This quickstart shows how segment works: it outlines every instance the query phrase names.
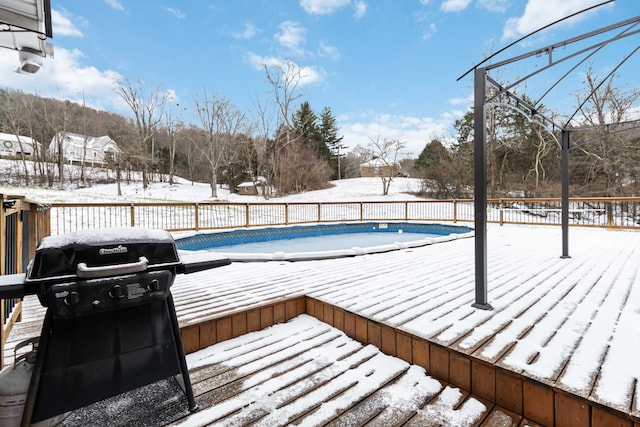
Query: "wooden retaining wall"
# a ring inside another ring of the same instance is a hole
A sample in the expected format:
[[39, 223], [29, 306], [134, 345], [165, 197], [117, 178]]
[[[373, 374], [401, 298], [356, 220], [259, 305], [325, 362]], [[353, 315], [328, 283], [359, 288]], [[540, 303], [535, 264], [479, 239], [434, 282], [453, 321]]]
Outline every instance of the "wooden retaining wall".
[[452, 385], [543, 426], [572, 427], [640, 427], [640, 420], [627, 414], [500, 367], [377, 322], [307, 296], [286, 299], [220, 318], [181, 328], [184, 349], [188, 354], [216, 343], [288, 321], [301, 314], [308, 314], [342, 331], [349, 337], [362, 343], [376, 346], [384, 353], [425, 368], [431, 376]]

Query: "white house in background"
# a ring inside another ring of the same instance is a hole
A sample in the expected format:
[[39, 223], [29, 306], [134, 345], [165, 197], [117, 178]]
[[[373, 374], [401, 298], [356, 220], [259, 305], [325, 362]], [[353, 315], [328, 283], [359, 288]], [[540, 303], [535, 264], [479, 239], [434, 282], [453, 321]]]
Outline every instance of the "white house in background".
[[41, 144], [30, 137], [22, 136], [17, 136], [14, 134], [0, 133], [0, 157], [21, 157], [22, 154], [29, 158], [33, 156], [40, 150]]
[[65, 161], [71, 164], [79, 164], [83, 163], [92, 165], [101, 166], [113, 159], [121, 150], [113, 140], [108, 136], [95, 137], [67, 132], [58, 132], [53, 138], [48, 148], [48, 154], [57, 158], [60, 143], [62, 150], [62, 154]]

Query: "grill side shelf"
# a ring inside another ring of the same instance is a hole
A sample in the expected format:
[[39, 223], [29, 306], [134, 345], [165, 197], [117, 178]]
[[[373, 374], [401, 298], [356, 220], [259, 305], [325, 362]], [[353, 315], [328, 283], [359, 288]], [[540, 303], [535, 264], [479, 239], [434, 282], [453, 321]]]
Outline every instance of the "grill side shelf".
[[0, 276], [0, 299], [22, 298], [26, 295], [25, 290], [25, 274], [13, 274], [7, 275]]

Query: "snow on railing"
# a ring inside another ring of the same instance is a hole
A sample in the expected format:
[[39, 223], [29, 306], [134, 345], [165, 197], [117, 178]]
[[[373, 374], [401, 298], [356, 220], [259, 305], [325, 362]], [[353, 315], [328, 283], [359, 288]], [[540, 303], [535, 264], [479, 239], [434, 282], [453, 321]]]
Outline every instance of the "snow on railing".
[[[90, 204], [56, 203], [51, 206], [50, 212], [51, 234], [61, 234], [82, 229], [133, 226], [163, 229], [171, 231], [207, 230], [262, 226], [359, 221], [423, 221], [472, 222], [474, 218], [473, 199], [455, 200], [371, 201], [363, 202], [331, 202], [243, 203], [210, 202], [202, 203], [130, 203]], [[570, 200], [569, 221], [570, 225], [640, 229], [640, 198], [576, 198]], [[503, 224], [526, 224], [561, 225], [561, 199], [506, 199], [490, 199], [487, 204], [487, 222]]]

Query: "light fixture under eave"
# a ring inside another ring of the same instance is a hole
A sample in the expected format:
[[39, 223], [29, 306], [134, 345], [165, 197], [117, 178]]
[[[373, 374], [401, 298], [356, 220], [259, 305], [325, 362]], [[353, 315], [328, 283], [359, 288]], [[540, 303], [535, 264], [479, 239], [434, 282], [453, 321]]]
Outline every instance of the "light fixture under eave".
[[32, 74], [36, 73], [40, 69], [43, 64], [43, 56], [42, 52], [24, 49], [19, 51], [19, 58], [20, 64], [16, 72], [23, 74]]
[[18, 51], [19, 55], [19, 65], [15, 72], [26, 74], [34, 74], [43, 66], [45, 57], [53, 57], [53, 46], [45, 40], [53, 37], [50, 0], [0, 0], [0, 48], [6, 48]]
[[24, 46], [19, 50], [19, 60], [20, 64], [16, 71], [17, 73], [26, 74], [34, 74], [42, 67], [44, 58], [48, 56], [53, 58], [53, 46], [49, 43], [42, 43], [41, 46], [44, 50], [35, 49]]

